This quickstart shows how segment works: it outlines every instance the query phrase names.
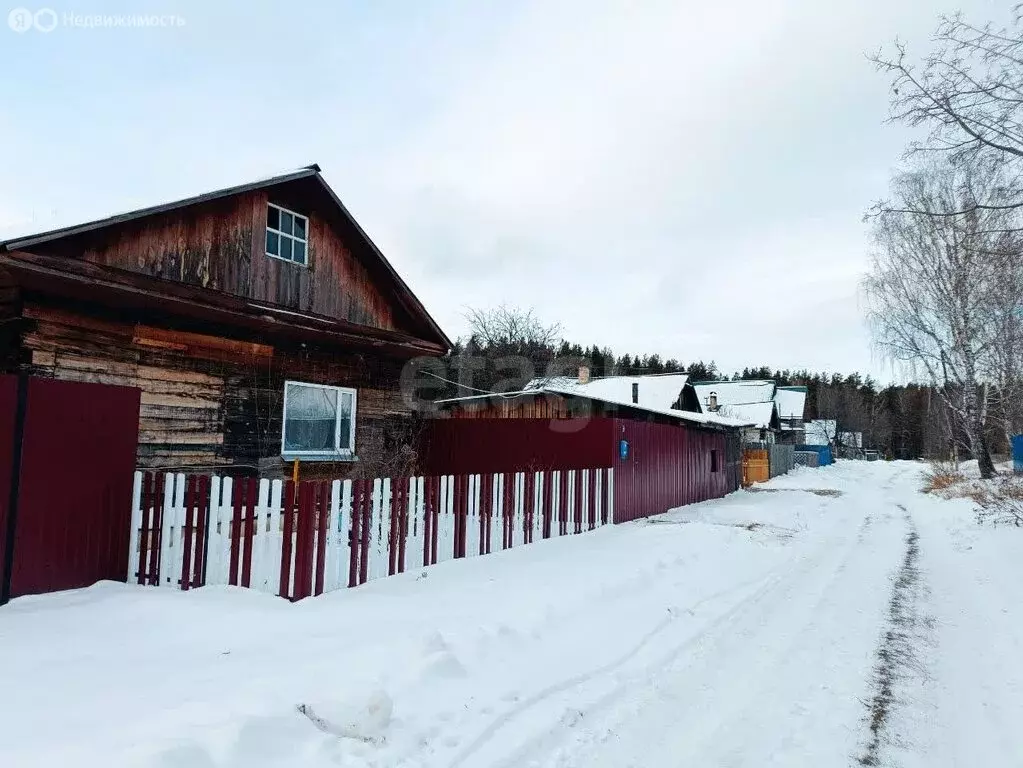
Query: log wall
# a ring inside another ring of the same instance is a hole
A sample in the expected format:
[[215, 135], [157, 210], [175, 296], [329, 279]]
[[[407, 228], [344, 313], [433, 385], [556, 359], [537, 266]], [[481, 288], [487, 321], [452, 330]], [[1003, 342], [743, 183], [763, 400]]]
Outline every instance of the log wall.
[[232, 466], [239, 472], [269, 476], [290, 476], [291, 468], [280, 459], [284, 380], [292, 380], [357, 388], [356, 462], [317, 462], [304, 465], [301, 476], [375, 476], [403, 468], [392, 466], [412, 427], [410, 410], [398, 392], [402, 360], [336, 350], [268, 345], [219, 335], [150, 327], [112, 316], [31, 302], [24, 304], [19, 367], [33, 375], [71, 380], [136, 386], [142, 389], [138, 464], [141, 469], [175, 468], [196, 470]]

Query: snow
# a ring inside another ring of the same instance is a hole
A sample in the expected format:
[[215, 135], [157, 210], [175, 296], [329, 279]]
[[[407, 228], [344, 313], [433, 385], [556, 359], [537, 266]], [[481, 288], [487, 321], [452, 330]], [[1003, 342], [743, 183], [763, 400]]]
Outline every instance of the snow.
[[7, 661], [0, 675], [0, 766], [142, 766], [146, 768], [337, 766], [609, 768], [623, 766], [849, 766], [870, 748], [867, 708], [876, 700], [879, 651], [890, 632], [893, 579], [904, 565], [910, 534], [918, 535], [919, 583], [908, 593], [916, 655], [895, 676], [895, 701], [880, 730], [878, 763], [906, 766], [1016, 766], [1023, 751], [1023, 665], [1019, 664], [1023, 627], [1018, 597], [1023, 530], [977, 526], [972, 503], [921, 494], [924, 466], [916, 463], [842, 461], [823, 469], [800, 468], [760, 486], [651, 519], [420, 570], [296, 604], [238, 588], [210, 587], [188, 592], [105, 583], [87, 589], [16, 600], [0, 609], [0, 643]]
[[770, 426], [773, 414], [777, 407], [775, 382], [770, 380], [741, 380], [735, 381], [701, 382], [693, 385], [701, 408], [704, 412], [708, 412], [711, 394], [716, 395], [719, 410], [715, 412], [720, 416], [739, 420], [760, 428], [766, 428]]
[[689, 377], [685, 374], [659, 374], [639, 376], [611, 376], [594, 378], [586, 383], [580, 383], [577, 379], [566, 377], [557, 377], [550, 379], [535, 379], [526, 385], [525, 390], [542, 389], [582, 395], [622, 403], [632, 403], [633, 384], [638, 385], [638, 406], [662, 410], [673, 409]]
[[806, 387], [778, 387], [775, 393], [774, 399], [778, 409], [779, 417], [784, 420], [804, 420], [805, 403], [807, 395]]
[[737, 381], [722, 381], [694, 383], [693, 387], [697, 394], [701, 407], [706, 408], [710, 392], [716, 393], [719, 406], [769, 402], [774, 399], [776, 382], [768, 380], [739, 380]]
[[722, 416], [739, 420], [760, 428], [766, 428], [770, 426], [771, 420], [775, 405], [771, 400], [765, 402], [737, 404], [728, 404], [720, 406], [718, 414]]
[[[529, 382], [526, 389], [520, 391], [467, 396], [437, 400], [437, 404], [464, 402], [484, 399], [511, 398], [545, 392], [562, 395], [573, 395], [588, 398], [595, 401], [627, 406], [656, 414], [669, 416], [684, 421], [703, 424], [715, 424], [723, 426], [738, 427], [749, 426], [749, 421], [711, 414], [699, 413], [652, 405], [634, 404], [631, 397], [631, 387], [627, 396], [617, 397], [622, 387], [607, 387], [608, 393], [599, 394], [589, 387], [598, 380], [585, 385], [563, 378], [555, 378], [547, 381], [535, 380]], [[617, 378], [637, 378], [643, 380], [656, 377], [613, 377]], [[661, 400], [666, 397], [662, 391]]]

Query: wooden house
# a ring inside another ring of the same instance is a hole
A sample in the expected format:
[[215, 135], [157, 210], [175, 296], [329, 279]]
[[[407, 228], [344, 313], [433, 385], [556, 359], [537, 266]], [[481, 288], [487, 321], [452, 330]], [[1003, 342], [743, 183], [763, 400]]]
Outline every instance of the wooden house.
[[771, 380], [737, 380], [733, 381], [700, 381], [687, 383], [683, 401], [697, 404], [699, 412], [743, 420], [749, 425], [742, 430], [743, 443], [774, 443], [782, 427], [776, 395], [776, 383]]
[[293, 459], [333, 475], [378, 474], [403, 468], [388, 465], [404, 458], [412, 409], [400, 392], [401, 371], [411, 357], [444, 355], [451, 345], [448, 338], [321, 176], [315, 164], [290, 173], [96, 221], [0, 242], [0, 372], [23, 372], [42, 377], [130, 385], [141, 388], [138, 466], [198, 470], [222, 467], [269, 476], [290, 473]]
[[673, 408], [681, 393], [685, 377], [611, 377], [591, 380], [582, 375], [579, 380], [558, 378], [532, 383], [527, 390], [492, 395], [481, 395], [438, 401], [438, 411], [428, 424], [422, 458], [425, 471], [469, 473], [528, 469], [574, 470], [611, 468], [614, 476], [614, 521], [622, 522], [666, 511], [671, 508], [726, 495], [739, 487], [741, 479], [740, 430], [749, 424], [743, 420]]

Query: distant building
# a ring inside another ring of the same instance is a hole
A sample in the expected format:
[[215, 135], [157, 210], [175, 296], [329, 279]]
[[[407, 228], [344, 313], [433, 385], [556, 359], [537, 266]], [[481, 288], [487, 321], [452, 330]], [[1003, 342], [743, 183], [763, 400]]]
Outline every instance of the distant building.
[[695, 402], [702, 413], [713, 414], [741, 420], [752, 424], [743, 429], [743, 442], [783, 443], [795, 443], [801, 440], [806, 391], [803, 387], [779, 388], [773, 380], [738, 380], [734, 381], [705, 381], [688, 383], [687, 388], [692, 394], [683, 394], [683, 403]]

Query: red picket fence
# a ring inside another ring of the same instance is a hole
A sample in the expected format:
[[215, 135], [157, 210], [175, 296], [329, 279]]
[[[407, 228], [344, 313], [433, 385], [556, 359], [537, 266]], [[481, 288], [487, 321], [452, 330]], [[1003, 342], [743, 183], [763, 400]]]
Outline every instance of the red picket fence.
[[129, 572], [139, 584], [173, 586], [185, 590], [211, 583], [254, 588], [295, 600], [457, 558], [474, 557], [547, 538], [581, 533], [612, 522], [614, 473], [610, 468], [574, 470], [304, 482], [178, 474], [135, 473]]

